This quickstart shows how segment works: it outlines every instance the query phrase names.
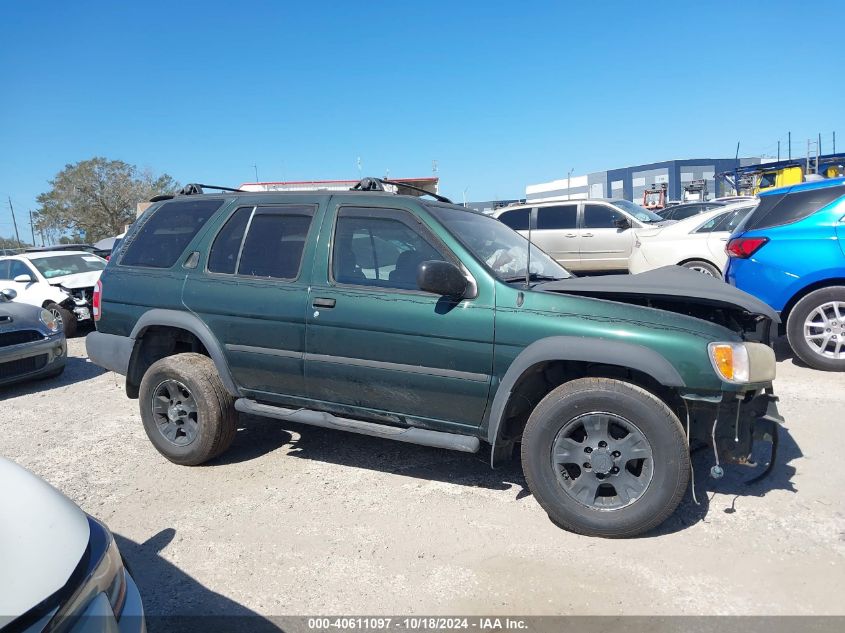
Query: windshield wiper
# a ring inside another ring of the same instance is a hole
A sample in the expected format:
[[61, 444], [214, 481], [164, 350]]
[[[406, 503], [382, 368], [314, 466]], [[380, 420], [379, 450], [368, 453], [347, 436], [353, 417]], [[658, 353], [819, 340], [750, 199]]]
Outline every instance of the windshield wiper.
[[[528, 276], [530, 281], [554, 281], [564, 279], [567, 277], [560, 277], [549, 275], [545, 275], [537, 273], [532, 273]], [[522, 275], [514, 275], [502, 278], [503, 281], [507, 283], [511, 283], [519, 281], [525, 281], [526, 277], [523, 273]]]

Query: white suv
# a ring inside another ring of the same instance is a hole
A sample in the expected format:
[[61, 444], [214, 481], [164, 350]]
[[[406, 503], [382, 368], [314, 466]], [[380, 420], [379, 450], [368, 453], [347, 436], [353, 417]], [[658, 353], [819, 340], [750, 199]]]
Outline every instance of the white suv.
[[623, 199], [587, 199], [580, 200], [548, 201], [515, 205], [496, 210], [493, 215], [511, 228], [527, 236], [529, 224], [529, 218], [533, 218], [531, 238], [534, 243], [567, 269], [575, 271], [627, 271], [634, 242], [634, 229], [665, 225], [670, 223], [647, 209]]
[[73, 336], [78, 323], [91, 320], [91, 303], [94, 287], [107, 261], [86, 251], [46, 251], [5, 257], [0, 257], [0, 288], [13, 288], [17, 293], [16, 301], [45, 308], [62, 322], [66, 336]]

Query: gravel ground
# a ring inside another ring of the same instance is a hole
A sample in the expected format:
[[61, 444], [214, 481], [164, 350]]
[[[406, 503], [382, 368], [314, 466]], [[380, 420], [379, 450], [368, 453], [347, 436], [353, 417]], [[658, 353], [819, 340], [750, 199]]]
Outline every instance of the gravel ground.
[[246, 416], [233, 446], [221, 459], [194, 469], [170, 464], [153, 449], [141, 426], [136, 402], [125, 398], [122, 377], [93, 366], [85, 357], [84, 338], [69, 340], [70, 360], [62, 377], [0, 390], [0, 453], [35, 472], [111, 527], [140, 587], [148, 614], [562, 614], [845, 614], [841, 593], [845, 578], [845, 471], [839, 461], [845, 397], [841, 375], [798, 367], [781, 344], [776, 389], [787, 425], [781, 436], [782, 460], [768, 480], [746, 487], [747, 470], [734, 468], [719, 482], [706, 478], [709, 455], [696, 454], [698, 507], [688, 494], [680, 508], [657, 532], [636, 540], [612, 541], [576, 536], [556, 528], [529, 494], [518, 463], [494, 472], [478, 457]]

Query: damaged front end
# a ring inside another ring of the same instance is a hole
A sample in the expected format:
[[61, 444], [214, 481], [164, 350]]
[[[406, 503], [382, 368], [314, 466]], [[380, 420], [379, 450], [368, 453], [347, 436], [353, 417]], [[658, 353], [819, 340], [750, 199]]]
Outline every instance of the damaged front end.
[[94, 287], [70, 288], [62, 286], [57, 286], [69, 296], [60, 303], [61, 306], [74, 314], [78, 323], [92, 319], [92, 314], [91, 310]]
[[746, 483], [752, 483], [767, 475], [776, 463], [778, 443], [778, 428], [784, 421], [777, 409], [777, 398], [771, 388], [740, 394], [725, 393], [715, 396], [690, 393], [681, 393], [688, 415], [688, 433], [691, 448], [706, 446], [713, 451], [714, 463], [710, 471], [711, 477], [718, 479], [724, 475], [723, 464], [735, 464], [753, 468], [760, 465], [754, 460], [754, 449], [756, 441], [770, 443], [769, 457], [764, 470]]

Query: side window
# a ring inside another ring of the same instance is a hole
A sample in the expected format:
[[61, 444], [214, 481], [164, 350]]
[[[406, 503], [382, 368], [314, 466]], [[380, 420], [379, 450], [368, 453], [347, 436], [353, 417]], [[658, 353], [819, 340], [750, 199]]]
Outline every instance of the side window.
[[12, 278], [9, 273], [10, 265], [10, 260], [2, 260], [0, 263], [0, 280], [11, 280]]
[[416, 290], [417, 286], [417, 270], [420, 263], [431, 260], [447, 260], [439, 250], [431, 244], [417, 231], [398, 219], [384, 217], [363, 208], [347, 207], [340, 210], [336, 224], [332, 256], [332, 277], [339, 283]]
[[730, 212], [726, 213], [720, 214], [710, 219], [704, 223], [695, 230], [696, 233], [709, 233], [715, 231], [720, 223], [726, 219], [726, 217], [730, 215]]
[[498, 219], [507, 226], [514, 230], [522, 230], [527, 231], [529, 227], [530, 208], [526, 208], [522, 209], [517, 209], [501, 214]]
[[538, 208], [537, 227], [538, 230], [547, 229], [577, 229], [577, 205], [567, 205], [544, 207]]
[[28, 275], [34, 279], [36, 278], [32, 270], [24, 263], [18, 260], [9, 260], [9, 279], [13, 279], [20, 275]]
[[161, 205], [125, 246], [123, 255], [120, 261], [121, 265], [157, 268], [169, 268], [175, 264], [189, 243], [210, 218], [224, 203], [220, 198], [210, 200], [180, 200], [168, 202]]
[[234, 274], [236, 268], [237, 260], [246, 227], [254, 207], [241, 207], [229, 218], [216, 237], [209, 254], [207, 269], [211, 272]]
[[609, 207], [602, 205], [590, 204], [586, 204], [584, 211], [584, 228], [591, 229], [607, 228], [612, 229], [616, 229], [615, 221], [624, 218], [623, 214]]
[[290, 206], [288, 207], [259, 207], [254, 211], [242, 249], [238, 269], [240, 275], [291, 280], [298, 278], [305, 243], [314, 213], [314, 206]]

